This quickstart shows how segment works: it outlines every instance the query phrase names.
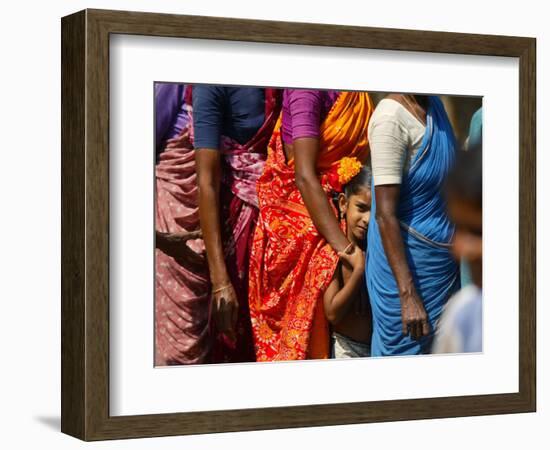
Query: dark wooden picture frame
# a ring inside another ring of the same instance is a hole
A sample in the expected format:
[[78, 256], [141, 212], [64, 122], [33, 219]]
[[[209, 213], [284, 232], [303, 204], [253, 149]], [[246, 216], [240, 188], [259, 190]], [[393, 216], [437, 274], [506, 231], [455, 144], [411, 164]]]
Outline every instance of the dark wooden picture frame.
[[[536, 40], [531, 38], [296, 23], [99, 10], [87, 10], [62, 18], [62, 361], [62, 432], [86, 440], [130, 438], [345, 424], [525, 412], [535, 411], [536, 405], [536, 107]], [[323, 46], [515, 57], [519, 58], [519, 168], [520, 172], [519, 209], [519, 393], [280, 407], [253, 409], [126, 416], [109, 416], [109, 38], [110, 34], [124, 34]]]

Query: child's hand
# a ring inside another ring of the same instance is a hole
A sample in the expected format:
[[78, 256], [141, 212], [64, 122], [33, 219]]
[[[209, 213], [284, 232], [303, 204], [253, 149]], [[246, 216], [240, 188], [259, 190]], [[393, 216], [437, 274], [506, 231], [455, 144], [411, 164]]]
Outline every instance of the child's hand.
[[365, 255], [363, 251], [358, 247], [354, 246], [351, 253], [339, 252], [338, 255], [341, 260], [349, 264], [353, 269], [353, 271], [363, 271], [365, 266]]

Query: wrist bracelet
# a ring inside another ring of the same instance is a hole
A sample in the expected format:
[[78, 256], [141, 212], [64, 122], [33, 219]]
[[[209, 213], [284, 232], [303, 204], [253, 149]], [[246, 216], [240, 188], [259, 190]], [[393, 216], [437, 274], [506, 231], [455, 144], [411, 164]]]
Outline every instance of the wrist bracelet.
[[230, 283], [226, 285], [214, 290], [212, 290], [212, 294], [214, 294], [222, 291], [232, 286], [232, 284]]

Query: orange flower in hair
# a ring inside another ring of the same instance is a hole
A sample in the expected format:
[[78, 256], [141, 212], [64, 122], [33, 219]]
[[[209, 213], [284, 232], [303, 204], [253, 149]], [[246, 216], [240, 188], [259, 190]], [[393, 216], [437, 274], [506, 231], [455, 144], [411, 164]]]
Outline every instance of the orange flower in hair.
[[337, 171], [339, 182], [343, 185], [347, 184], [352, 179], [361, 171], [362, 165], [360, 161], [355, 157], [343, 157], [340, 161]]

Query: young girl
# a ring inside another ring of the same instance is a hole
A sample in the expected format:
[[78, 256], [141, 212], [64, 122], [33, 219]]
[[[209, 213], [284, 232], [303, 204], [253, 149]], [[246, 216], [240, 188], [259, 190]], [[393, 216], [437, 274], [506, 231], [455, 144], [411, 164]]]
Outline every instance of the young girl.
[[346, 232], [347, 237], [353, 245], [362, 250], [351, 253], [339, 252], [340, 260], [331, 282], [324, 295], [324, 307], [326, 316], [331, 325], [332, 330], [331, 345], [331, 354], [332, 358], [366, 357], [370, 356], [370, 345], [372, 330], [372, 320], [368, 295], [364, 279], [366, 234], [370, 218], [371, 202], [371, 175], [369, 167], [363, 166], [360, 170], [344, 187], [344, 192], [339, 194], [338, 201], [341, 218], [345, 220]]

